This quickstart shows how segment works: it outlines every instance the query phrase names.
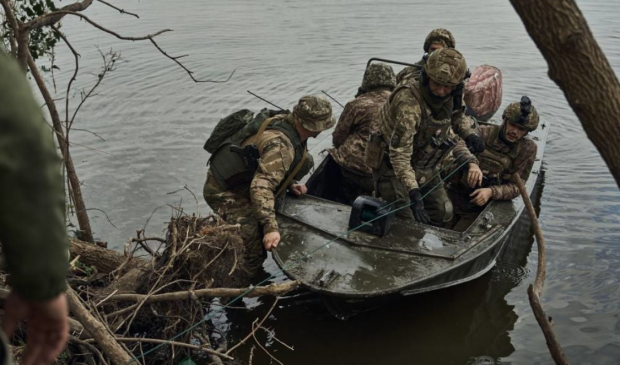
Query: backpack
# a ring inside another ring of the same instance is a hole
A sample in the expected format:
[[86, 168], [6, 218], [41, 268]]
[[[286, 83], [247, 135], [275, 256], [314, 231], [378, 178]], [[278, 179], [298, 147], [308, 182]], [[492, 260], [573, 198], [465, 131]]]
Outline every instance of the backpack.
[[217, 124], [203, 147], [209, 153], [214, 154], [218, 149], [226, 140], [242, 130], [252, 122], [256, 121], [259, 126], [266, 119], [282, 113], [288, 113], [288, 111], [277, 111], [264, 108], [254, 118], [254, 113], [247, 109], [241, 109], [221, 119]]

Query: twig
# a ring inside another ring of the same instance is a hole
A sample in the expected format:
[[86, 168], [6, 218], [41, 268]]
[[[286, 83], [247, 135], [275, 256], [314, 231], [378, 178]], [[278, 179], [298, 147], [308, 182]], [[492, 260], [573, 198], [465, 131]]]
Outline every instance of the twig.
[[[271, 284], [267, 286], [262, 286], [250, 288], [213, 288], [194, 290], [193, 293], [198, 297], [232, 297], [247, 293], [245, 297], [249, 298], [267, 295], [278, 296], [295, 289], [299, 287], [299, 281], [290, 281], [280, 284]], [[182, 300], [191, 299], [191, 293], [188, 291], [173, 292], [155, 295], [131, 294], [118, 294], [110, 298], [109, 301], [114, 302], [120, 302], [124, 301], [133, 302], [142, 302], [144, 299], [146, 303]]]
[[92, 134], [99, 138], [100, 140], [105, 141], [106, 141], [105, 139], [98, 134], [89, 130], [85, 129], [72, 128], [72, 131], [76, 131], [87, 132]]
[[118, 230], [119, 228], [112, 223], [109, 217], [106, 212], [98, 208], [88, 208], [84, 210], [87, 211], [93, 210], [98, 211], [104, 214], [108, 221], [112, 226]]
[[252, 331], [251, 333], [257, 345], [269, 356], [280, 365], [284, 365], [283, 363], [273, 356], [270, 352], [266, 350], [258, 340], [256, 337], [256, 329], [261, 328], [260, 324], [258, 327], [255, 327], [256, 322], [255, 320], [252, 324]]
[[291, 346], [278, 339], [273, 332], [266, 328], [261, 326], [260, 329], [262, 329], [269, 334], [269, 336], [277, 342], [281, 344], [283, 346], [292, 351], [294, 351], [294, 348]]
[[[253, 336], [254, 331], [256, 330], [254, 328], [251, 333], [246, 336], [246, 337], [231, 348], [226, 352], [227, 355], [231, 353], [237, 348], [244, 344], [249, 338]], [[275, 307], [279, 300], [279, 298], [276, 298], [270, 309], [259, 323], [259, 327], [263, 325], [263, 324], [266, 320], [271, 314], [271, 313]]]
[[122, 14], [126, 14], [131, 15], [139, 19], [140, 18], [137, 14], [129, 12], [123, 9], [121, 9], [105, 1], [101, 0], [96, 0], [114, 9], [119, 11]]
[[148, 38], [156, 48], [166, 57], [172, 60], [185, 70], [194, 82], [197, 83], [207, 82], [212, 83], [225, 83], [229, 81], [235, 73], [236, 69], [233, 70], [226, 80], [197, 80], [193, 75], [193, 71], [188, 70], [183, 64], [177, 60], [188, 55], [176, 56], [176, 57], [168, 55], [155, 41], [152, 36]]
[[253, 363], [253, 358], [255, 347], [256, 346], [252, 346], [251, 350], [250, 351], [249, 361], [249, 365], [252, 365]]
[[564, 365], [568, 365], [568, 361], [565, 356], [561, 347], [553, 331], [550, 321], [550, 317], [547, 316], [542, 307], [540, 300], [544, 284], [546, 271], [546, 250], [544, 238], [532, 203], [523, 182], [518, 173], [514, 173], [513, 178], [519, 189], [535, 232], [538, 249], [538, 263], [536, 277], [533, 284], [528, 287], [528, 297], [536, 319], [545, 337], [548, 348], [556, 364]]
[[117, 289], [113, 291], [113, 292], [103, 299], [96, 304], [95, 303], [95, 307], [97, 307], [101, 305], [105, 302], [111, 297], [118, 292], [118, 289]]
[[86, 348], [96, 355], [101, 363], [103, 365], [108, 365], [108, 364], [105, 360], [105, 359], [101, 353], [96, 347], [89, 343], [72, 336], [72, 337], [69, 338], [69, 340], [78, 344]]
[[76, 79], [79, 69], [79, 61], [80, 55], [74, 48], [63, 33], [55, 26], [51, 24], [51, 27], [61, 38], [69, 48], [74, 56], [75, 62], [75, 69], [73, 74], [67, 86], [66, 94], [65, 117], [65, 133], [66, 139], [68, 139], [69, 131], [69, 96], [72, 84]]
[[6, 17], [9, 23], [12, 33], [9, 38], [9, 41], [11, 45], [11, 53], [16, 59], [18, 52], [18, 47], [16, 39], [17, 35], [19, 31], [19, 25], [12, 8], [7, 0], [1, 0], [0, 2], [4, 9]]
[[116, 340], [120, 342], [141, 342], [145, 343], [166, 344], [173, 346], [195, 349], [230, 360], [234, 360], [234, 358], [227, 354], [223, 353], [210, 349], [200, 346], [179, 342], [158, 339], [142, 338], [117, 337]]

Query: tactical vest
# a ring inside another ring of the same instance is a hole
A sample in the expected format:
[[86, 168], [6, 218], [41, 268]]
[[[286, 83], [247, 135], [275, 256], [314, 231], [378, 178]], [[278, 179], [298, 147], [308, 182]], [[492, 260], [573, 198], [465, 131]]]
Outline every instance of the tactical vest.
[[[446, 118], [442, 120], [436, 120], [432, 115], [417, 87], [413, 85], [405, 85], [397, 87], [391, 95], [388, 102], [391, 103], [394, 96], [400, 89], [408, 89], [418, 101], [421, 107], [421, 120], [414, 137], [412, 150], [411, 165], [417, 171], [422, 170], [435, 169], [440, 167], [442, 159], [456, 146], [456, 138], [451, 138], [451, 118]], [[389, 140], [388, 145], [389, 150]]]
[[518, 155], [521, 149], [521, 144], [519, 140], [512, 146], [506, 146], [510, 149], [506, 152], [506, 148], [498, 148], [495, 143], [498, 139], [502, 127], [498, 125], [493, 125], [491, 133], [485, 138], [485, 150], [476, 156], [479, 161], [479, 166], [484, 175], [488, 178], [491, 184], [499, 184], [503, 180], [508, 180], [511, 176], [511, 171], [509, 170], [514, 160]]
[[231, 189], [244, 184], [249, 184], [252, 180], [256, 171], [252, 171], [247, 165], [241, 155], [230, 150], [230, 145], [242, 146], [247, 139], [253, 136], [260, 137], [264, 130], [274, 130], [282, 132], [288, 137], [295, 149], [295, 156], [284, 179], [276, 190], [279, 196], [284, 191], [283, 184], [290, 182], [290, 175], [299, 171], [305, 159], [306, 149], [306, 143], [302, 142], [294, 126], [286, 120], [286, 115], [279, 115], [275, 117], [266, 119], [256, 119], [250, 123], [244, 128], [230, 137], [219, 146], [216, 152], [210, 159], [210, 164], [213, 175], [221, 186], [226, 189]]

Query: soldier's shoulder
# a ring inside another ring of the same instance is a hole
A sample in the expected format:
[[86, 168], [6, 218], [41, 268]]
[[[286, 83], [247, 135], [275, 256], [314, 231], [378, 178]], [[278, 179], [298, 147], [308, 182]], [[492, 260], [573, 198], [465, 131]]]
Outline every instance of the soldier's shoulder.
[[537, 151], [537, 144], [528, 136], [521, 139], [521, 153], [524, 154], [531, 155], [529, 154], [533, 154], [535, 155]]
[[289, 148], [293, 148], [292, 142], [289, 138], [284, 132], [277, 130], [267, 130], [257, 139], [256, 143], [264, 149], [271, 148], [280, 147]]
[[412, 106], [420, 106], [420, 101], [418, 97], [419, 92], [414, 85], [406, 85], [404, 86], [400, 86], [395, 89], [390, 96], [394, 104], [399, 103], [406, 103]]

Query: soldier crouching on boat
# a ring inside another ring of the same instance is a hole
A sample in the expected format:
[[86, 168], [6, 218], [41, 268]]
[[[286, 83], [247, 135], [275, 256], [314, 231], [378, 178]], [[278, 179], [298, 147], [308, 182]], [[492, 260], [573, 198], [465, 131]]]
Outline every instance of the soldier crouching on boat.
[[[379, 112], [379, 132], [370, 137], [366, 152], [366, 162], [373, 170], [373, 180], [375, 184], [375, 195], [401, 208], [397, 213], [402, 217], [413, 218], [422, 223], [442, 226], [452, 220], [453, 210], [452, 203], [448, 197], [439, 173], [443, 159], [451, 152], [460, 163], [477, 163], [461, 138], [465, 138], [474, 150], [484, 144], [475, 130], [474, 121], [460, 112], [454, 113], [454, 94], [463, 83], [467, 69], [466, 61], [461, 53], [452, 48], [443, 48], [431, 53], [418, 82], [397, 87]], [[411, 209], [402, 208], [409, 204]]]
[[455, 48], [455, 39], [450, 31], [440, 28], [431, 31], [427, 36], [424, 43], [423, 48], [425, 56], [414, 65], [416, 66], [408, 66], [401, 70], [396, 76], [396, 81], [397, 87], [411, 82], [416, 83], [420, 76], [422, 69], [426, 62], [426, 56], [441, 48]]
[[479, 132], [486, 145], [485, 151], [477, 155], [479, 166], [470, 166], [466, 172], [457, 176], [448, 185], [448, 192], [454, 206], [455, 214], [450, 226], [453, 230], [464, 231], [474, 221], [490, 200], [511, 200], [520, 195], [517, 184], [511, 178], [513, 173], [518, 173], [523, 181], [527, 181], [536, 157], [537, 145], [526, 135], [536, 129], [539, 123], [539, 115], [527, 96], [523, 96], [520, 102], [513, 102], [505, 110], [502, 115], [503, 123], [499, 125], [483, 125], [479, 127]]
[[332, 134], [333, 148], [329, 150], [330, 155], [339, 166], [342, 177], [342, 182], [340, 190], [343, 200], [350, 204], [360, 195], [372, 195], [374, 188], [371, 168], [366, 165], [364, 155], [369, 135], [378, 130], [378, 111], [387, 100], [395, 85], [395, 75], [391, 66], [382, 63], [370, 64], [364, 74], [362, 84], [355, 99], [347, 103]]
[[[300, 178], [300, 172], [303, 168], [306, 174], [310, 169], [306, 145], [307, 138], [318, 136], [321, 132], [334, 126], [335, 120], [332, 116], [332, 108], [330, 102], [319, 96], [303, 96], [291, 113], [283, 113], [260, 122], [260, 129], [253, 122], [228, 139], [212, 156], [203, 193], [206, 201], [215, 212], [220, 212], [227, 223], [241, 225], [241, 235], [246, 246], [245, 267], [252, 277], [259, 271], [266, 256], [266, 252], [279, 245], [280, 235], [275, 210], [275, 199], [288, 190], [295, 195], [301, 195], [307, 192], [305, 185], [294, 183], [293, 177]], [[248, 148], [254, 151], [255, 157], [247, 156], [243, 159], [233, 148]], [[244, 132], [252, 128], [254, 133], [240, 140], [234, 140], [245, 136]], [[255, 161], [255, 167], [249, 160]]]

